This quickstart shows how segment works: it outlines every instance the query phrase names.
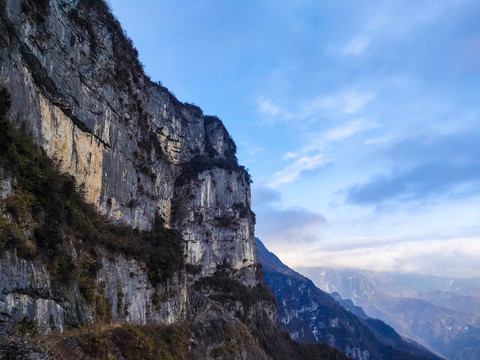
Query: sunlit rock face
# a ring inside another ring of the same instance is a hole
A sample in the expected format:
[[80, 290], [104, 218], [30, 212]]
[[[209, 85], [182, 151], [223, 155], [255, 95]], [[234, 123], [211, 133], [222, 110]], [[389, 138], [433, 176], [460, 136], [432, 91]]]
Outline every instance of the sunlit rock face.
[[[38, 261], [31, 261], [19, 259], [14, 252], [5, 252], [0, 259], [0, 320], [4, 322], [18, 322], [25, 318], [34, 320], [38, 325], [41, 332], [48, 333], [54, 331], [61, 332], [69, 325], [77, 323], [86, 323], [92, 314], [84, 311], [79, 319], [72, 304], [76, 301], [81, 301], [78, 290], [63, 294], [64, 296], [60, 296], [53, 291], [50, 278], [42, 264]], [[65, 296], [70, 297], [70, 302]]]
[[255, 276], [256, 248], [252, 241], [253, 235], [253, 226], [252, 215], [249, 209], [249, 200], [245, 206], [245, 200], [250, 198], [248, 182], [244, 179], [242, 174], [223, 169], [214, 168], [203, 172], [176, 191], [176, 208], [184, 209], [175, 212], [175, 227], [180, 229], [186, 242], [186, 253], [189, 263], [199, 267], [203, 275], [209, 275], [215, 272], [218, 266], [228, 264], [232, 269], [245, 284], [254, 285], [256, 281]]
[[[248, 175], [236, 162], [235, 145], [220, 120], [205, 116], [198, 107], [180, 102], [165, 88], [146, 77], [136, 57], [136, 51], [124, 36], [119, 24], [111, 15], [77, 1], [55, 0], [24, 5], [20, 1], [6, 0], [2, 16], [0, 54], [1, 63], [0, 78], [12, 95], [12, 106], [8, 117], [19, 127], [24, 127], [58, 165], [61, 172], [71, 174], [89, 202], [112, 221], [141, 229], [150, 229], [158, 216], [164, 219], [166, 225], [177, 229], [184, 235], [186, 262], [198, 266], [202, 275], [212, 274], [220, 263], [233, 268], [232, 275], [250, 285], [255, 283], [255, 244], [253, 240], [253, 215], [250, 210], [250, 187]], [[195, 163], [200, 158], [210, 163], [207, 167], [195, 170]], [[186, 168], [193, 171], [184, 182], [178, 180], [185, 175]]]
[[[53, 283], [44, 266], [38, 261], [19, 259], [14, 251], [7, 251], [0, 258], [0, 321], [17, 323], [25, 318], [35, 320], [41, 333], [61, 332], [74, 326], [91, 323], [99, 319], [99, 309], [98, 302], [86, 303], [79, 290], [77, 281], [66, 288]], [[99, 294], [101, 302], [108, 305], [106, 315], [114, 321], [122, 322], [127, 321], [135, 324], [158, 323], [171, 323], [185, 319], [187, 312], [187, 288], [176, 276], [163, 286], [153, 287], [148, 280], [145, 268], [134, 260], [128, 260], [121, 256], [111, 260], [104, 258], [96, 280], [98, 288], [104, 289], [103, 293]]]

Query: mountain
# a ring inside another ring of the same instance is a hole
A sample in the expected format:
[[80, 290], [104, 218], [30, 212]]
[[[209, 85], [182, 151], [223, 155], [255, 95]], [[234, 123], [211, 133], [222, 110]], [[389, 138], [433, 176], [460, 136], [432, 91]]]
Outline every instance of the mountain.
[[335, 270], [323, 267], [311, 268], [297, 268], [297, 270], [311, 278], [318, 287], [325, 291], [339, 293], [343, 298], [350, 299], [357, 305], [362, 307], [368, 315], [379, 318], [391, 325], [394, 329], [404, 336], [411, 338], [448, 359], [480, 359], [480, 278], [464, 279], [450, 279], [432, 276], [428, 276], [404, 274], [394, 274], [365, 271], [343, 270]]
[[255, 217], [250, 206], [250, 175], [237, 161], [235, 144], [219, 118], [205, 115], [198, 106], [181, 102], [166, 88], [145, 75], [136, 50], [103, 0], [0, 0], [0, 359], [118, 358], [123, 359], [177, 358], [183, 359], [346, 359], [345, 355], [325, 344], [306, 345], [294, 342], [278, 325], [275, 299], [264, 283], [258, 263], [254, 232]]
[[302, 342], [326, 342], [343, 351], [354, 359], [442, 359], [412, 342], [406, 341], [389, 326], [380, 320], [366, 316], [362, 309], [355, 305], [349, 300], [345, 301], [337, 294], [335, 299], [315, 286], [312, 281], [289, 268], [280, 261], [273, 253], [269, 252], [258, 238], [257, 243], [259, 261], [262, 265], [265, 281], [276, 297], [278, 304], [278, 312], [281, 326], [292, 334], [292, 337]]

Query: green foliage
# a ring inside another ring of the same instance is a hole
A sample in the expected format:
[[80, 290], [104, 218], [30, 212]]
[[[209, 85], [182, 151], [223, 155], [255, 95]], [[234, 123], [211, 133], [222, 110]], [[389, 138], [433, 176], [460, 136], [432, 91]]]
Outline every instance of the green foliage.
[[108, 313], [109, 307], [103, 295], [96, 293], [95, 296], [96, 313], [97, 315], [100, 319], [104, 319], [107, 315]]
[[233, 209], [239, 213], [239, 217], [242, 218], [246, 218], [249, 214], [250, 213], [250, 209], [243, 203], [234, 203], [233, 208]]
[[247, 327], [243, 324], [239, 324], [233, 325], [231, 323], [223, 333], [218, 335], [223, 337], [223, 344], [220, 345], [212, 349], [210, 353], [210, 357], [216, 359], [237, 359], [243, 348], [244, 349], [250, 347], [257, 342], [250, 333]]
[[35, 23], [44, 23], [46, 19], [48, 7], [49, 7], [49, 0], [22, 0], [21, 4], [21, 8], [22, 12], [26, 14], [31, 21]]
[[72, 282], [76, 277], [76, 266], [71, 255], [66, 251], [68, 251], [65, 247], [61, 247], [60, 249], [50, 255], [48, 266], [48, 269], [53, 279], [57, 281], [61, 284], [68, 284]]
[[241, 173], [244, 177], [247, 182], [251, 183], [251, 177], [243, 166], [238, 165], [236, 158], [214, 158], [201, 155], [196, 155], [191, 161], [183, 165], [182, 172], [176, 179], [176, 185], [181, 186], [186, 184], [190, 181], [196, 179], [199, 174], [205, 171], [210, 170], [216, 167], [232, 172], [233, 171], [237, 171]]
[[106, 11], [110, 12], [110, 10], [108, 4], [103, 0], [80, 0], [78, 6], [82, 6], [99, 11], [106, 12]]
[[18, 334], [19, 334], [23, 336], [34, 336], [38, 334], [38, 328], [36, 323], [34, 320], [30, 320], [25, 316], [20, 322], [15, 325], [14, 331]]
[[183, 263], [183, 250], [180, 245], [182, 239], [178, 231], [171, 229], [166, 229], [162, 227], [155, 227], [152, 232], [145, 233], [143, 240], [149, 253], [147, 262], [149, 270], [149, 278], [154, 284], [166, 281], [172, 277], [175, 271], [181, 270]]
[[185, 267], [187, 273], [194, 275], [198, 275], [200, 274], [202, 270], [202, 266], [200, 265], [198, 265], [186, 264]]
[[[126, 323], [121, 326], [124, 331], [126, 339], [130, 345], [123, 354], [127, 359], [132, 358], [136, 358], [148, 360], [153, 358], [154, 345], [151, 338], [138, 326], [133, 325], [128, 323]], [[119, 332], [118, 335], [124, 335]]]
[[188, 358], [187, 350], [189, 345], [186, 331], [177, 325], [160, 326], [143, 326], [137, 327], [139, 331], [149, 338], [153, 345], [152, 350], [152, 359], [177, 360], [184, 360]]
[[93, 259], [87, 259], [82, 260], [80, 264], [79, 269], [78, 283], [79, 289], [83, 296], [87, 304], [93, 304], [95, 300], [95, 284], [92, 280], [96, 275], [98, 271], [101, 267], [101, 262]]
[[[7, 90], [4, 86], [0, 85], [0, 116], [2, 117], [6, 115], [11, 105], [11, 100], [9, 92]], [[5, 130], [5, 127], [1, 129]]]
[[[150, 360], [160, 359], [165, 360], [183, 360], [192, 359], [188, 349], [189, 343], [186, 329], [178, 325], [155, 325], [139, 326], [126, 323], [120, 326], [84, 328], [84, 332], [73, 336], [70, 334], [56, 335], [53, 347], [56, 354], [62, 359], [70, 359], [81, 354], [87, 358], [101, 359]], [[74, 354], [71, 349], [76, 349]], [[78, 352], [79, 348], [83, 351]]]
[[86, 342], [83, 346], [85, 353], [92, 358], [97, 359], [108, 359], [109, 349], [109, 340], [106, 333], [95, 333], [88, 337]]
[[218, 216], [214, 218], [214, 223], [216, 227], [226, 228], [229, 229], [233, 229], [238, 228], [239, 224], [237, 219], [233, 216], [229, 215], [221, 215], [223, 216]]
[[80, 25], [86, 29], [88, 34], [90, 38], [90, 50], [94, 53], [96, 52], [97, 46], [98, 45], [97, 40], [96, 34], [94, 30], [93, 25], [89, 18], [90, 17], [82, 16], [78, 16], [76, 20], [77, 20]]

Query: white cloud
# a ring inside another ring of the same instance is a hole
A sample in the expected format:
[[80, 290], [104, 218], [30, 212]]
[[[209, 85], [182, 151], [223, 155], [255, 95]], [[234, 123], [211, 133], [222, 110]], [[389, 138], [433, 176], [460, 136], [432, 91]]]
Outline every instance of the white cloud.
[[373, 138], [372, 138], [365, 140], [365, 144], [367, 145], [382, 144], [390, 142], [392, 140], [392, 136], [387, 136], [389, 135], [381, 137]]
[[269, 187], [275, 188], [281, 184], [291, 183], [297, 180], [304, 171], [311, 171], [328, 164], [331, 160], [326, 160], [323, 152], [310, 155], [308, 154], [317, 151], [323, 151], [328, 144], [335, 142], [343, 141], [351, 137], [356, 134], [378, 126], [376, 123], [363, 119], [354, 119], [343, 124], [329, 129], [324, 132], [309, 134], [306, 141], [307, 145], [295, 153], [289, 151], [282, 157], [287, 160], [294, 159], [294, 161], [281, 170], [277, 172], [272, 176], [272, 180], [268, 184]]
[[341, 51], [343, 55], [348, 55], [359, 56], [364, 54], [368, 48], [370, 43], [370, 41], [367, 37], [363, 36], [359, 36], [352, 39], [346, 44], [344, 46]]
[[319, 230], [326, 224], [326, 220], [321, 214], [300, 208], [288, 208], [290, 209], [259, 211], [257, 215], [258, 224], [257, 222], [256, 233], [261, 240], [269, 244], [283, 244], [291, 249], [296, 247], [291, 244], [298, 243], [310, 243], [319, 239]]
[[346, 239], [342, 249], [343, 240], [337, 240], [339, 246], [329, 246], [326, 242], [307, 244], [303, 248], [292, 251], [291, 247], [283, 246], [272, 242], [270, 247], [276, 250], [276, 254], [283, 261], [291, 267], [306, 266], [323, 266], [335, 268], [346, 268], [406, 273], [432, 274], [437, 276], [458, 277], [465, 277], [480, 276], [480, 238], [476, 237], [452, 238], [444, 240], [428, 240], [406, 241], [387, 239], [359, 239], [359, 246], [351, 246], [354, 239]]
[[258, 107], [258, 111], [265, 116], [264, 122], [270, 125], [279, 122], [292, 122], [300, 120], [315, 120], [321, 117], [330, 117], [335, 118], [346, 115], [349, 116], [360, 113], [366, 105], [375, 99], [376, 95], [369, 91], [362, 92], [360, 91], [343, 91], [335, 93], [313, 97], [297, 101], [296, 109], [287, 109], [269, 99], [261, 97], [257, 100]]
[[358, 133], [378, 126], [375, 123], [367, 120], [361, 119], [356, 119], [348, 122], [339, 126], [335, 127], [324, 132], [322, 136], [325, 142], [329, 143], [330, 142], [342, 141]]
[[292, 159], [297, 157], [297, 155], [296, 154], [291, 152], [287, 152], [283, 157], [285, 159]]
[[301, 149], [297, 154], [306, 154], [313, 151], [320, 150], [324, 150], [326, 146], [331, 143], [343, 141], [361, 132], [378, 127], [377, 123], [364, 119], [356, 119], [345, 122], [347, 123], [339, 125], [321, 132], [309, 134], [309, 139], [308, 144]]
[[303, 156], [299, 158], [279, 172], [276, 172], [273, 176], [273, 180], [267, 186], [274, 188], [281, 184], [290, 183], [298, 179], [302, 172], [306, 171], [310, 171], [325, 165], [327, 164], [322, 153], [312, 156]]
[[281, 192], [268, 188], [264, 187], [254, 186], [252, 189], [252, 202], [253, 206], [258, 207], [268, 205], [273, 202], [277, 202], [281, 200]]
[[359, 112], [365, 105], [376, 97], [371, 93], [349, 92], [344, 94], [342, 99], [344, 103], [343, 108], [343, 113], [351, 115], [351, 114], [355, 114]]
[[376, 97], [372, 92], [348, 91], [344, 91], [332, 94], [319, 96], [311, 99], [304, 100], [299, 110], [295, 113], [297, 118], [308, 118], [313, 116], [317, 116], [323, 112], [328, 111], [332, 111], [337, 114], [354, 115], [360, 111], [370, 102]]
[[279, 117], [285, 117], [285, 111], [278, 105], [273, 103], [271, 100], [260, 98], [257, 102], [259, 111], [263, 114], [270, 117], [276, 117], [280, 115], [282, 115]]

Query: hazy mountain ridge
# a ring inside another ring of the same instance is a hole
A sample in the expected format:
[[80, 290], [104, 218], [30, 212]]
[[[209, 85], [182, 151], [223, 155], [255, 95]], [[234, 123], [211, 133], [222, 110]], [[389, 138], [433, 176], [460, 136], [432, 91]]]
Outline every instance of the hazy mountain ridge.
[[[304, 342], [325, 341], [343, 351], [355, 359], [382, 359], [386, 358], [425, 359], [440, 359], [440, 358], [417, 345], [404, 340], [389, 326], [380, 320], [370, 318], [364, 314], [362, 309], [354, 306], [349, 300], [342, 301], [337, 294], [337, 301], [331, 296], [316, 287], [310, 280], [286, 266], [257, 239], [257, 244], [259, 261], [262, 265], [265, 281], [277, 298], [280, 324], [291, 333], [294, 338]], [[339, 304], [344, 302], [350, 310], [347, 310]]]
[[392, 326], [401, 334], [409, 337], [450, 359], [477, 359], [480, 355], [480, 315], [479, 311], [480, 299], [480, 278], [464, 279], [450, 279], [432, 276], [401, 274], [378, 273], [367, 271], [337, 270], [321, 267], [314, 268], [298, 268], [297, 270], [310, 277], [318, 287], [328, 292], [338, 292], [344, 299], [352, 299], [355, 305], [361, 306], [368, 315], [380, 318]]

